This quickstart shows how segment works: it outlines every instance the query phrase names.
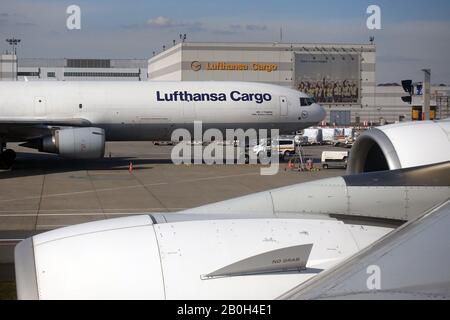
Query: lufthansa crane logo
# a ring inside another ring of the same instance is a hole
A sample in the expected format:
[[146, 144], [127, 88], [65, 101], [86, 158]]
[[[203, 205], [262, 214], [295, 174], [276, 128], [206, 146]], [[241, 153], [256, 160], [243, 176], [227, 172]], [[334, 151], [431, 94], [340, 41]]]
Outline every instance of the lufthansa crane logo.
[[198, 71], [201, 69], [201, 63], [198, 61], [193, 61], [191, 64], [191, 68], [192, 70], [197, 72]]
[[307, 111], [302, 111], [301, 116], [301, 118], [305, 119], [308, 118], [309, 115]]

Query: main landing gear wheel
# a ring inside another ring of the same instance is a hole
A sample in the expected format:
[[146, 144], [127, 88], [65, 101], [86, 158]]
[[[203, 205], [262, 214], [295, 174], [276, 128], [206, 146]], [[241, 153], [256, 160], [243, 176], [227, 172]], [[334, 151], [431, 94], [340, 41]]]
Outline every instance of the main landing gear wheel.
[[10, 169], [14, 162], [16, 158], [16, 154], [14, 150], [10, 149], [8, 149], [0, 153], [0, 169]]

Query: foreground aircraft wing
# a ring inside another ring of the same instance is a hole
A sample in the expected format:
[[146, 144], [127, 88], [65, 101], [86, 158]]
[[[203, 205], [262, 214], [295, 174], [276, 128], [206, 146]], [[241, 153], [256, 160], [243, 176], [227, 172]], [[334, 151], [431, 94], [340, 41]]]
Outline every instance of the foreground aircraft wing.
[[381, 239], [359, 253], [281, 296], [281, 299], [407, 299], [450, 299], [450, 238], [449, 234], [450, 224], [450, 199], [430, 211], [422, 217], [414, 220]]
[[88, 120], [81, 118], [48, 118], [26, 117], [0, 117], [0, 136], [4, 141], [11, 142], [18, 142], [38, 138], [50, 134], [55, 127], [83, 127], [91, 125]]
[[[317, 276], [345, 261], [354, 262], [356, 266], [361, 266], [354, 256], [383, 237], [404, 221], [420, 221], [409, 224], [367, 251], [361, 252], [377, 259], [368, 260], [368, 265], [378, 265], [381, 269], [381, 288], [403, 291], [415, 287], [420, 292], [444, 294], [448, 287], [450, 242], [448, 236], [450, 222], [431, 213], [421, 220], [422, 215], [450, 198], [450, 162], [428, 166], [321, 180], [259, 193], [175, 213], [157, 213], [99, 221], [53, 230], [22, 241], [15, 249], [16, 280], [19, 299], [274, 299]], [[416, 272], [430, 273], [419, 282], [414, 274], [399, 284], [395, 275], [408, 272], [417, 266]], [[444, 290], [438, 291], [427, 290], [426, 284], [440, 284]], [[365, 263], [359, 270], [365, 285], [369, 275], [363, 274], [367, 269]], [[342, 280], [353, 273], [343, 273]]]
[[182, 214], [195, 214], [201, 216], [215, 215], [220, 214], [229, 216], [242, 214], [244, 208], [246, 214], [262, 217], [282, 217], [286, 215], [312, 215], [323, 214], [349, 222], [362, 222], [367, 223], [368, 218], [374, 221], [390, 223], [411, 221], [423, 215], [426, 211], [450, 197], [450, 161], [444, 163], [392, 171], [374, 172], [357, 175], [331, 178], [303, 183], [262, 192], [178, 212]]

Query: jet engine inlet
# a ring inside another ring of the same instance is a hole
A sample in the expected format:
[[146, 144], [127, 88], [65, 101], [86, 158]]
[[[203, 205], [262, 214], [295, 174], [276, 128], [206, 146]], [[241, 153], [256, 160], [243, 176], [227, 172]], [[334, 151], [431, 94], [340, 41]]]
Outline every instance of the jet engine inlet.
[[349, 174], [357, 174], [367, 172], [371, 172], [400, 169], [401, 165], [397, 153], [388, 136], [383, 131], [376, 129], [372, 129], [361, 135], [355, 143], [350, 154], [347, 172]]
[[356, 174], [368, 172], [409, 168], [437, 163], [446, 162], [450, 160], [450, 120], [443, 120], [441, 121], [422, 121], [414, 123], [402, 123], [378, 127], [366, 131], [355, 142], [349, 157], [347, 169], [347, 174]]

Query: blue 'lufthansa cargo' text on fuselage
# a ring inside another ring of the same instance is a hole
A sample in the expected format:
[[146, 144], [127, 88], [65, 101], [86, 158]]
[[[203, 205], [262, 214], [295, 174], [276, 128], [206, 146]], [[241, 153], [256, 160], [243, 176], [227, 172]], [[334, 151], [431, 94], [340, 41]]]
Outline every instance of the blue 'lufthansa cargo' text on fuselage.
[[[189, 102], [193, 101], [197, 102], [212, 101], [212, 102], [219, 101], [227, 101], [227, 95], [224, 93], [192, 93], [185, 91], [175, 91], [171, 93], [161, 93], [160, 91], [156, 91], [156, 95], [157, 101], [163, 102], [180, 101], [184, 101]], [[254, 102], [258, 104], [262, 104], [264, 102], [268, 102], [272, 100], [272, 96], [267, 93], [242, 93], [238, 91], [232, 91], [229, 95], [230, 99], [233, 101]]]

